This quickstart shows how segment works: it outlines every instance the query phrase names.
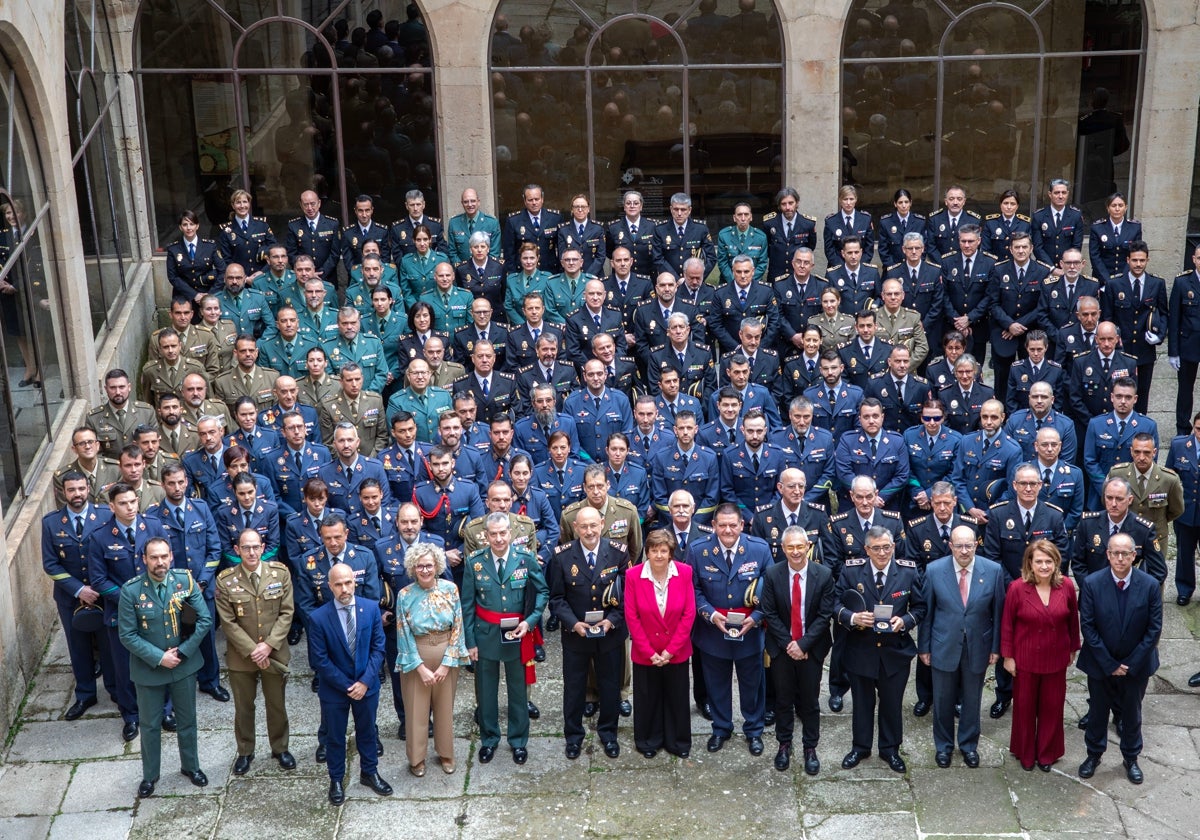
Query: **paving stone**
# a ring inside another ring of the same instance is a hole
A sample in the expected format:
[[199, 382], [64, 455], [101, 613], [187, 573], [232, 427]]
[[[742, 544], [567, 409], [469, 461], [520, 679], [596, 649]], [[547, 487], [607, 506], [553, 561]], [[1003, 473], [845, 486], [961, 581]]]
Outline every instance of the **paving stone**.
[[61, 812], [69, 813], [128, 808], [132, 808], [136, 800], [136, 790], [142, 779], [141, 758], [134, 759], [86, 761], [76, 766], [61, 806]]
[[47, 840], [78, 840], [85, 837], [89, 840], [124, 840], [128, 836], [133, 817], [132, 811], [97, 811], [59, 815], [54, 819]]
[[216, 826], [221, 804], [216, 795], [193, 797], [167, 797], [158, 795], [139, 801], [129, 835], [129, 840], [161, 840], [166, 837], [175, 840], [200, 840], [211, 836]]
[[[917, 818], [922, 832], [975, 834], [980, 833], [1008, 833], [1020, 831], [1017, 816], [1011, 803], [1005, 802], [1008, 790], [1004, 773], [998, 768], [979, 768], [973, 770], [959, 767], [950, 770], [934, 769], [914, 769], [909, 772]], [[982, 801], [992, 803], [991, 807], [984, 809], [977, 804]]]
[[[456, 771], [452, 774], [443, 773], [431, 738], [430, 739], [426, 761], [426, 775], [418, 779], [409, 772], [409, 764], [405, 749], [405, 742], [397, 741], [394, 750], [389, 750], [380, 761], [379, 771], [393, 787], [398, 797], [409, 799], [440, 799], [460, 797], [464, 794], [467, 774], [467, 759], [471, 749], [471, 742], [465, 739], [456, 739], [454, 744]], [[350, 775], [356, 788], [366, 797], [375, 796], [370, 790], [357, 783], [357, 766]], [[508, 757], [498, 755], [497, 760]], [[347, 794], [353, 793], [348, 787]]]
[[918, 836], [916, 817], [912, 812], [895, 812], [883, 814], [856, 815], [805, 813], [803, 817], [804, 840], [844, 840], [848, 837], [868, 837], [905, 838]]
[[72, 768], [66, 764], [33, 763], [29, 764], [16, 764], [3, 767], [0, 776], [0, 817], [50, 815], [56, 813], [70, 779]]
[[874, 780], [856, 780], [847, 775], [835, 778], [810, 777], [804, 776], [799, 783], [801, 809], [806, 813], [838, 813], [847, 814], [912, 810], [913, 806], [912, 790], [903, 778], [896, 775], [894, 779]]
[[[348, 800], [342, 808], [341, 822], [337, 834], [338, 840], [378, 840], [382, 835], [392, 840], [437, 840], [458, 836], [464, 804], [463, 799], [415, 800], [404, 798], [397, 787], [397, 796], [370, 800]], [[472, 831], [466, 836], [475, 837], [483, 836], [479, 831]], [[526, 836], [510, 830], [509, 837]], [[522, 802], [537, 803], [532, 799], [521, 799]], [[491, 798], [478, 801], [491, 804]], [[542, 834], [538, 837], [554, 836]]]
[[[470, 798], [466, 801], [465, 812], [461, 819], [462, 836], [478, 840], [507, 840], [519, 838], [531, 838], [535, 840], [575, 840], [585, 836], [591, 838], [608, 836], [611, 823], [595, 824], [587, 806], [587, 796], [581, 793], [549, 797], [524, 795]], [[608, 810], [617, 810], [610, 801]], [[657, 821], [654, 833], [659, 834]]]
[[137, 750], [137, 739], [128, 744], [121, 739], [121, 724], [119, 719], [85, 717], [76, 721], [24, 722], [7, 757], [7, 761], [58, 761], [118, 757], [131, 754]]
[[[1028, 772], [1022, 770], [1017, 762], [1013, 761], [1004, 769], [1021, 828], [1030, 832], [1068, 829], [1091, 834], [1109, 833], [1119, 820], [1116, 803], [1108, 796], [1081, 782], [1074, 774], [1075, 764], [1065, 766], [1065, 761], [1058, 764], [1067, 772], [1053, 769], [1048, 775], [1036, 769]], [[1064, 826], [1065, 814], [1071, 815]]]
[[1118, 803], [1117, 808], [1125, 838], [1152, 838], [1158, 840], [1193, 840], [1199, 832], [1196, 826], [1194, 805], [1190, 808], [1191, 820], [1181, 829], [1172, 829], [1154, 815], [1137, 808]]
[[510, 751], [502, 740], [492, 761], [486, 765], [478, 762], [479, 741], [474, 741], [469, 765], [470, 775], [466, 793], [471, 795], [486, 794], [506, 794], [518, 790], [536, 791], [540, 794], [560, 794], [586, 791], [589, 787], [588, 773], [589, 763], [583, 760], [570, 761], [564, 756], [562, 739], [537, 737], [530, 739], [528, 746], [529, 758], [525, 765], [519, 766], [512, 763]]
[[231, 781], [214, 837], [220, 840], [258, 840], [265, 837], [333, 838], [339, 818], [339, 809], [330, 806], [327, 799], [327, 784], [322, 785], [312, 780], [271, 779]]
[[49, 832], [52, 820], [51, 816], [32, 816], [30, 817], [10, 817], [0, 818], [0, 836], [8, 840], [45, 840]]

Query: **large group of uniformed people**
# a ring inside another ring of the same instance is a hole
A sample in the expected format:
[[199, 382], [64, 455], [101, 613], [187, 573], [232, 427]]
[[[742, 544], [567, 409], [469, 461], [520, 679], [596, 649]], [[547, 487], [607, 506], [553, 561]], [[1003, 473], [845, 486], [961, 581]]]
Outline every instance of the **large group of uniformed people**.
[[[561, 631], [565, 757], [579, 758], [590, 718], [607, 757], [619, 757], [621, 718], [633, 715], [633, 744], [642, 756], [691, 753], [691, 702], [712, 725], [705, 749], [717, 753], [738, 728], [754, 756], [773, 726], [776, 768], [818, 774], [822, 681], [831, 714], [852, 706], [853, 740], [840, 765], [850, 769], [873, 753], [902, 774], [903, 701], [915, 657], [916, 717], [932, 716], [937, 766], [979, 766], [980, 711], [1012, 716], [1011, 751], [1025, 769], [1048, 769], [1063, 756], [1066, 673], [1073, 662], [1088, 676], [1085, 778], [1096, 771], [1114, 723], [1128, 779], [1141, 782], [1141, 698], [1157, 663], [1169, 527], [1175, 531], [1177, 604], [1193, 598], [1200, 519], [1200, 419], [1191, 406], [1200, 351], [1200, 265], [1169, 283], [1150, 273], [1146, 235], [1116, 194], [1090, 232], [1058, 179], [1033, 217], [1020, 214], [1015, 193], [984, 217], [951, 185], [942, 208], [925, 218], [899, 189], [894, 212], [873, 220], [847, 185], [823, 225], [799, 211], [798, 193], [786, 187], [757, 227], [746, 203], [730, 207], [734, 223], [713, 235], [684, 194], [670, 196], [668, 219], [644, 217], [642, 195], [628, 191], [617, 219], [597, 222], [586, 194], [571, 196], [568, 215], [547, 208], [539, 185], [524, 188], [524, 206], [500, 218], [485, 213], [473, 188], [461, 193], [462, 212], [444, 223], [427, 215], [420, 191], [407, 193], [405, 218], [381, 224], [370, 196], [358, 196], [351, 225], [323, 215], [315, 191], [300, 195], [301, 214], [276, 235], [239, 190], [215, 238], [203, 238], [193, 212], [179, 215], [180, 239], [166, 249], [170, 325], [152, 332], [143, 369], [105, 373], [104, 397], [70, 439], [75, 458], [54, 476], [61, 507], [43, 519], [43, 557], [67, 638], [77, 688], [68, 721], [96, 705], [99, 681], [120, 709], [125, 741], [142, 735], [143, 797], [159, 780], [161, 729], [177, 730], [183, 774], [206, 785], [196, 751], [196, 691], [235, 705], [236, 775], [255, 760], [254, 704], [261, 682], [272, 758], [288, 770], [288, 650], [305, 638], [322, 715], [316, 761], [328, 763], [331, 803], [344, 802], [347, 726], [353, 718], [362, 783], [384, 796], [393, 792], [378, 770], [387, 730], [405, 741], [408, 771], [424, 776], [430, 735], [441, 771], [456, 771], [451, 713], [461, 670], [472, 670], [481, 763], [492, 761], [503, 731], [513, 762], [525, 763], [537, 670], [549, 632]], [[1147, 402], [1161, 342], [1179, 379], [1175, 433], [1166, 456]], [[224, 634], [227, 689], [222, 683], [216, 628]], [[994, 673], [994, 703], [983, 699], [985, 679]]]

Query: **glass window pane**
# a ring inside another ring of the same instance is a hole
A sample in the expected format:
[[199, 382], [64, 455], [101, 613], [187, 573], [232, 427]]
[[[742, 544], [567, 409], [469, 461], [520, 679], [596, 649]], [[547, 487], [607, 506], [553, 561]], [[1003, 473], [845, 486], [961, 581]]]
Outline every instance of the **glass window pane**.
[[940, 3], [935, 0], [869, 0], [857, 4], [848, 16], [843, 45], [843, 57], [850, 59], [879, 57], [922, 56], [937, 56], [940, 38], [950, 19]]

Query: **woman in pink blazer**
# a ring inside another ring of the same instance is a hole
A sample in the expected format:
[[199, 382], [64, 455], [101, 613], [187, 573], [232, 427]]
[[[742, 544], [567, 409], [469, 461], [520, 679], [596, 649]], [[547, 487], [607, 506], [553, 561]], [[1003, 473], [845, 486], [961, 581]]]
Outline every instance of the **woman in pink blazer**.
[[635, 745], [645, 758], [653, 758], [660, 748], [683, 759], [689, 756], [691, 743], [689, 696], [689, 659], [692, 654], [691, 632], [696, 612], [691, 566], [673, 560], [677, 541], [669, 529], [652, 531], [645, 540], [645, 562], [629, 569], [626, 574], [624, 609], [631, 642]]
[[1014, 677], [1013, 714], [1010, 738], [1010, 752], [1018, 758], [1024, 770], [1032, 770], [1035, 763], [1045, 773], [1064, 753], [1063, 713], [1066, 691], [1066, 672], [1081, 646], [1079, 610], [1075, 588], [1061, 573], [1061, 556], [1056, 546], [1048, 540], [1036, 540], [1028, 546], [1023, 557], [1022, 577], [1009, 585], [1004, 606], [1000, 636], [1000, 647], [1004, 668]]

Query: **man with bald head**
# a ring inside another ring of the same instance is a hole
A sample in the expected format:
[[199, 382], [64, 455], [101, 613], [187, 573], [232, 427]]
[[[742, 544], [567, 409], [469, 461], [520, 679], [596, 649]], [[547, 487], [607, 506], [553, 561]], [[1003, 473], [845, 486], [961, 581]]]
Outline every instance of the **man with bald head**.
[[1118, 349], [1119, 337], [1117, 327], [1112, 322], [1100, 321], [1095, 331], [1095, 348], [1075, 356], [1069, 366], [1066, 391], [1068, 402], [1068, 412], [1075, 422], [1077, 438], [1083, 441], [1087, 426], [1091, 418], [1110, 413], [1113, 409], [1111, 391], [1114, 380], [1125, 377], [1137, 378], [1137, 360]]
[[297, 380], [290, 375], [282, 374], [276, 378], [274, 388], [275, 403], [259, 412], [257, 419], [259, 425], [283, 434], [283, 414], [294, 411], [299, 412], [305, 423], [305, 436], [308, 441], [315, 443], [320, 442], [319, 416], [315, 407], [299, 402], [299, 388]]
[[451, 218], [447, 225], [445, 249], [453, 263], [460, 263], [470, 258], [469, 238], [477, 231], [489, 234], [489, 254], [492, 258], [500, 259], [502, 255], [502, 246], [500, 225], [496, 217], [488, 215], [481, 210], [481, 203], [476, 190], [468, 187], [463, 192], [460, 199], [464, 212]]
[[603, 281], [593, 278], [585, 283], [583, 293], [584, 305], [567, 316], [565, 331], [567, 360], [580, 367], [592, 356], [592, 342], [597, 335], [608, 334], [615, 342], [617, 355], [624, 355], [627, 349], [622, 313], [618, 310], [605, 306], [607, 294]]
[[300, 196], [302, 215], [289, 221], [287, 226], [286, 245], [289, 259], [294, 262], [297, 256], [304, 254], [313, 257], [318, 275], [329, 282], [336, 282], [337, 266], [340, 254], [340, 225], [336, 220], [321, 213], [321, 200], [317, 193], [307, 189]]
[[1054, 409], [1055, 395], [1052, 385], [1045, 381], [1038, 381], [1029, 386], [1027, 397], [1027, 407], [1013, 412], [1005, 424], [1005, 432], [1022, 448], [1022, 456], [1026, 461], [1035, 458], [1035, 442], [1040, 429], [1049, 428], [1058, 432], [1061, 444], [1060, 457], [1069, 462], [1074, 462], [1077, 450], [1077, 440], [1074, 425], [1070, 418]]

